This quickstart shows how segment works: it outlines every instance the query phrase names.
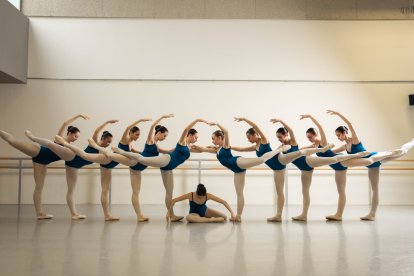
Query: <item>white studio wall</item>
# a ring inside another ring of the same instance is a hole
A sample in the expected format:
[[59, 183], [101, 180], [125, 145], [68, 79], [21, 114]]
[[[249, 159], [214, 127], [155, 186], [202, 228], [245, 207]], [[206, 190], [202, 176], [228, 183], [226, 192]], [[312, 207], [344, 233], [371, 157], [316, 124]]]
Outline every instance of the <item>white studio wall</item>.
[[[173, 147], [186, 124], [197, 117], [219, 122], [228, 127], [233, 145], [248, 145], [245, 137], [246, 125], [233, 122], [233, 116], [245, 116], [258, 123], [270, 137], [273, 147], [278, 144], [274, 134], [277, 127], [269, 123], [270, 117], [279, 117], [291, 124], [301, 145], [308, 145], [304, 131], [313, 124], [308, 121], [299, 121], [299, 114], [310, 113], [316, 116], [324, 126], [330, 141], [339, 145], [333, 131], [341, 123], [338, 119], [325, 114], [325, 109], [336, 109], [346, 114], [353, 123], [368, 150], [379, 151], [394, 149], [414, 137], [414, 110], [408, 106], [408, 94], [413, 94], [412, 73], [414, 67], [413, 38], [414, 23], [398, 21], [346, 22], [304, 21], [190, 20], [82, 19], [32, 18], [29, 43], [29, 79], [27, 85], [0, 85], [0, 128], [14, 134], [17, 138], [27, 140], [22, 133], [29, 128], [37, 135], [52, 138], [64, 120], [76, 114], [86, 113], [92, 120], [75, 122], [82, 132], [78, 144], [86, 147], [86, 140], [97, 126], [107, 119], [120, 119], [119, 123], [109, 128], [117, 142], [126, 125], [141, 117], [155, 118], [166, 113], [174, 113], [176, 117], [162, 122], [171, 132], [162, 146], [166, 148]], [[414, 188], [412, 184], [414, 173], [410, 171], [383, 171], [381, 181], [381, 204], [413, 204]], [[274, 200], [272, 171], [249, 171], [246, 180], [246, 204], [272, 204]], [[332, 171], [315, 171], [311, 192], [313, 204], [335, 204], [337, 195]], [[236, 199], [231, 171], [203, 171], [202, 180], [210, 190], [234, 203]], [[99, 203], [100, 184], [99, 171], [81, 170], [77, 188], [76, 201], [80, 203]], [[143, 172], [142, 204], [161, 204], [164, 199], [164, 189], [157, 169]], [[365, 171], [351, 171], [348, 180], [348, 204], [368, 204], [368, 180]], [[43, 197], [44, 203], [65, 203], [66, 184], [63, 171], [51, 170], [48, 175]], [[17, 172], [1, 169], [0, 174], [0, 203], [15, 203], [17, 196]], [[113, 203], [130, 204], [129, 175], [127, 169], [114, 172], [113, 183]], [[192, 190], [198, 182], [195, 171], [175, 171], [176, 195]], [[299, 173], [295, 169], [289, 173], [289, 203], [301, 204], [301, 191]], [[30, 203], [34, 182], [30, 171], [24, 173], [24, 203]], [[213, 128], [198, 124], [199, 144], [209, 144]], [[24, 156], [5, 143], [0, 140], [0, 156]], [[139, 150], [143, 147], [149, 124], [144, 122], [141, 127], [141, 138], [135, 145]], [[207, 154], [193, 154], [192, 158], [215, 158]], [[400, 167], [411, 165], [402, 163], [388, 165]], [[411, 152], [405, 159], [414, 159]]]

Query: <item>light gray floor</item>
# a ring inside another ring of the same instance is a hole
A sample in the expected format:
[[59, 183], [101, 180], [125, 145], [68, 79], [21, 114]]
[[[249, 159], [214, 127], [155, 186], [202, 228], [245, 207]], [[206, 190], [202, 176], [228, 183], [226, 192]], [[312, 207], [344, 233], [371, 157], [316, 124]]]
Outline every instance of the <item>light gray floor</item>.
[[[163, 206], [143, 206], [146, 215], [151, 217], [151, 222], [136, 224], [130, 205], [112, 206], [113, 213], [122, 217], [120, 222], [105, 223], [102, 219], [101, 209], [99, 205], [79, 206], [80, 211], [88, 215], [87, 221], [71, 222], [67, 208], [63, 205], [50, 205], [45, 208], [56, 216], [53, 221], [35, 221], [33, 206], [25, 205], [19, 209], [16, 205], [0, 205], [0, 275], [170, 275], [253, 275], [257, 276], [266, 275], [414, 275], [414, 206], [380, 207], [378, 220], [374, 222], [362, 222], [357, 219], [368, 211], [368, 206], [349, 206], [346, 210], [346, 220], [341, 223], [326, 223], [323, 217], [335, 210], [334, 206], [325, 207], [311, 206], [309, 223], [296, 223], [286, 220], [280, 224], [265, 223], [265, 217], [273, 214], [273, 206], [246, 206], [243, 224], [197, 224], [175, 223], [168, 226], [164, 221], [165, 212]], [[298, 213], [298, 205], [288, 209], [289, 217]], [[184, 214], [188, 209], [180, 205], [175, 212]]]

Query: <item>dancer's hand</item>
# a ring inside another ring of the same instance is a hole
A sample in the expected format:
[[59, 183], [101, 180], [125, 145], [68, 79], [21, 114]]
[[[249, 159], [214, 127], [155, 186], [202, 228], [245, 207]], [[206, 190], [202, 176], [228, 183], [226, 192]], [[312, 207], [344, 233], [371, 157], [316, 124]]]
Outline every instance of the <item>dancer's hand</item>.
[[207, 120], [199, 118], [200, 119], [196, 119], [197, 122], [202, 122], [208, 124], [209, 122]]
[[217, 126], [218, 124], [214, 122], [208, 122], [206, 123], [210, 126]]
[[308, 118], [311, 118], [313, 116], [306, 114], [304, 115], [300, 115], [300, 120]]
[[327, 114], [332, 115], [340, 115], [340, 113], [336, 111], [332, 110], [327, 110]]
[[112, 124], [119, 122], [119, 120], [109, 120], [105, 123]]
[[85, 115], [79, 114], [78, 117], [83, 118], [85, 120], [89, 120], [90, 118], [90, 117]]
[[161, 118], [169, 118], [174, 117], [174, 114], [169, 114], [161, 116]]
[[239, 122], [244, 121], [247, 119], [243, 117], [234, 117], [234, 121]]
[[152, 118], [143, 118], [139, 120], [142, 122], [151, 121], [152, 121]]
[[282, 120], [276, 118], [272, 118], [271, 120], [270, 118], [270, 122], [274, 124], [277, 123], [282, 122]]

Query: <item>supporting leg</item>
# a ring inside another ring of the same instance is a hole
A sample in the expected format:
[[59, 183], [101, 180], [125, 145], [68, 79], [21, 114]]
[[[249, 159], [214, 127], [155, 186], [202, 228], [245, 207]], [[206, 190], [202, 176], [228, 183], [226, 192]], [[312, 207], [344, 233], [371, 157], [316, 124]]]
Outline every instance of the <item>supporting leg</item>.
[[141, 186], [141, 171], [138, 171], [130, 169], [130, 174], [132, 191], [132, 195], [131, 199], [133, 207], [137, 216], [137, 221], [140, 222], [148, 221], [149, 219], [150, 218], [144, 216], [141, 211], [139, 198]]

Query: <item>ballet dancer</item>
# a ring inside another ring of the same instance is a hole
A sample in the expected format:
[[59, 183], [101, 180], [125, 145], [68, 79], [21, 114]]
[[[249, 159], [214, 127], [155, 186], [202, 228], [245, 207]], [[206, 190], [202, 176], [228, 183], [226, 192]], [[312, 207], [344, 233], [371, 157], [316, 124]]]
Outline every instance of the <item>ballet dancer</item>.
[[[310, 189], [312, 178], [314, 168], [326, 165], [330, 165], [336, 163], [354, 158], [361, 157], [368, 155], [369, 153], [364, 151], [356, 154], [340, 155], [329, 157], [307, 156], [302, 156], [291, 162], [301, 171], [303, 203], [302, 213], [298, 216], [292, 217], [292, 220], [307, 222], [307, 216], [310, 204]], [[287, 125], [283, 120], [273, 118], [269, 121], [273, 123], [281, 123], [283, 127], [279, 128], [276, 132], [277, 139], [283, 144], [279, 147], [284, 149], [283, 153], [288, 153], [298, 151], [299, 149], [294, 133], [291, 127]], [[324, 149], [332, 149], [334, 145], [329, 143]], [[291, 147], [288, 150], [287, 147]]]
[[[106, 151], [106, 155], [113, 162], [117, 162], [129, 167], [130, 167], [130, 178], [132, 190], [132, 194], [131, 199], [134, 210], [137, 216], [137, 222], [145, 222], [150, 219], [144, 215], [141, 210], [139, 198], [141, 186], [141, 172], [147, 168], [147, 166], [143, 165], [136, 160], [110, 151]], [[157, 143], [166, 139], [168, 135], [168, 130], [164, 126], [158, 125], [163, 119], [173, 117], [173, 114], [169, 114], [161, 117], [155, 121], [151, 125], [143, 152], [141, 154], [147, 157], [154, 156], [158, 156], [160, 152], [165, 153], [169, 152], [158, 147]], [[93, 139], [88, 140], [91, 146], [102, 152], [105, 151], [105, 147], [96, 143]], [[120, 141], [118, 148], [129, 151], [129, 147], [128, 137], [126, 136], [124, 140], [127, 146], [126, 149]], [[123, 135], [130, 135], [128, 131], [134, 127], [138, 128], [134, 125], [128, 126]], [[138, 129], [138, 136], [134, 136], [138, 139], [140, 133]], [[135, 122], [136, 123], [142, 122], [142, 120]], [[100, 153], [103, 157], [105, 154]], [[151, 119], [143, 119], [147, 121]]]
[[[277, 212], [275, 216], [267, 219], [268, 222], [282, 222], [282, 214], [285, 201], [284, 193], [285, 171], [287, 164], [302, 156], [317, 153], [328, 150], [329, 146], [323, 149], [311, 149], [301, 150], [285, 154], [281, 152], [279, 152], [273, 157], [265, 162], [268, 167], [273, 170], [277, 196]], [[245, 121], [244, 122], [251, 126], [246, 132], [247, 141], [255, 145], [247, 147], [231, 147], [231, 149], [240, 152], [255, 151], [257, 156], [260, 157], [264, 154], [272, 151], [269, 141], [261, 129], [254, 122], [242, 117], [236, 117], [234, 121], [239, 122]]]
[[[36, 143], [29, 143], [21, 141], [15, 139], [14, 136], [4, 131], [0, 130], [0, 137], [13, 147], [27, 155], [32, 157], [34, 178], [35, 184], [35, 188], [33, 194], [33, 198], [36, 214], [38, 220], [48, 219], [52, 219], [53, 215], [48, 213], [43, 210], [42, 203], [42, 193], [45, 181], [47, 170], [47, 165], [62, 159], [60, 157], [48, 148], [40, 145]], [[64, 135], [66, 129], [69, 125], [75, 121], [80, 118], [89, 119], [87, 116], [82, 115], [78, 115], [71, 118], [64, 122], [58, 131], [58, 135]], [[76, 140], [78, 138], [72, 137]]]
[[[190, 157], [191, 145], [197, 141], [198, 137], [198, 132], [192, 127], [199, 122], [208, 124], [206, 120], [200, 119], [196, 119], [187, 126], [182, 133], [180, 138], [176, 146], [173, 150], [168, 151], [168, 154], [160, 155], [161, 156], [146, 157], [138, 153], [128, 152], [121, 149], [112, 148], [113, 151], [135, 160], [143, 165], [161, 168], [161, 173], [165, 189], [166, 190], [165, 201], [166, 208], [168, 209], [171, 203], [174, 185], [173, 170], [184, 162]], [[172, 208], [170, 212], [172, 222], [181, 221], [184, 217], [175, 215]], [[101, 149], [104, 154], [110, 154], [110, 152], [104, 149]]]
[[[68, 187], [66, 197], [67, 202], [71, 215], [72, 220], [86, 219], [85, 215], [78, 213], [76, 208], [75, 201], [73, 196], [75, 191], [78, 175], [78, 170], [84, 166], [92, 164], [93, 162], [86, 160], [80, 156], [76, 154], [70, 149], [61, 145], [55, 143], [47, 139], [34, 136], [28, 129], [25, 133], [28, 138], [37, 143], [43, 146], [47, 147], [51, 150], [63, 160], [65, 161], [66, 177]], [[70, 125], [67, 129], [67, 133], [65, 139], [67, 143], [73, 143], [78, 139], [80, 135], [80, 130], [76, 127]], [[87, 146], [84, 151], [88, 153], [96, 154], [99, 151], [89, 146]], [[95, 132], [100, 132], [98, 128]]]
[[186, 220], [191, 223], [206, 223], [223, 222], [227, 220], [226, 215], [218, 211], [211, 208], [207, 207], [206, 203], [208, 200], [212, 200], [225, 206], [230, 213], [232, 219], [234, 220], [234, 215], [233, 211], [229, 205], [226, 201], [212, 194], [208, 193], [204, 185], [199, 183], [195, 192], [188, 193], [173, 199], [171, 201], [166, 217], [168, 222], [171, 216], [170, 212], [175, 204], [175, 203], [186, 200], [189, 200], [190, 209], [189, 211], [189, 215], [186, 216]]
[[[327, 220], [337, 221], [341, 221], [345, 206], [346, 202], [346, 194], [345, 190], [346, 186], [346, 182], [347, 168], [352, 167], [368, 166], [387, 158], [390, 156], [390, 153], [383, 153], [385, 154], [374, 155], [368, 158], [363, 157], [361, 158], [355, 158], [340, 162], [329, 165], [335, 172], [335, 181], [337, 186], [337, 190], [339, 195], [338, 200], [337, 212], [333, 215], [326, 216]], [[319, 122], [311, 115], [300, 115], [301, 120], [305, 119], [309, 119], [316, 125], [317, 129], [310, 128], [306, 131], [306, 135], [308, 139], [312, 144], [306, 148], [322, 147], [328, 144], [326, 136], [323, 128]], [[318, 156], [325, 157], [330, 157], [337, 156], [337, 150], [333, 149], [322, 153], [317, 153]]]
[[[360, 218], [361, 220], [368, 221], [374, 221], [379, 203], [379, 176], [381, 164], [397, 159], [407, 154], [414, 146], [414, 139], [405, 144], [399, 149], [389, 152], [373, 152], [366, 158], [375, 158], [379, 160], [369, 165], [365, 165], [368, 169], [368, 176], [372, 192], [372, 197], [371, 210], [367, 215]], [[342, 142], [346, 143], [332, 152], [337, 153], [345, 151], [349, 153], [357, 153], [366, 150], [359, 138], [353, 126], [349, 120], [337, 111], [327, 110], [327, 114], [337, 116], [344, 121], [347, 126], [339, 126], [335, 131], [336, 137]], [[351, 132], [351, 136], [347, 135], [349, 130]]]
[[279, 152], [276, 150], [267, 152], [259, 157], [248, 158], [232, 155], [228, 130], [221, 125], [216, 123], [208, 123], [212, 126], [216, 126], [220, 129], [212, 133], [212, 142], [215, 146], [209, 146], [205, 147], [194, 145], [193, 148], [199, 152], [206, 152], [216, 154], [218, 160], [222, 165], [230, 170], [234, 173], [234, 182], [237, 198], [237, 215], [233, 218], [230, 219], [235, 222], [241, 222], [241, 217], [244, 207], [244, 196], [243, 192], [245, 184], [245, 179], [246, 169], [259, 165], [267, 161], [276, 155]]
[[[71, 150], [78, 156], [90, 162], [96, 163], [100, 164], [101, 193], [101, 204], [103, 209], [105, 221], [118, 221], [120, 217], [113, 216], [110, 211], [109, 202], [109, 193], [111, 185], [112, 179], [112, 169], [116, 167], [119, 163], [112, 160], [100, 153], [96, 149], [95, 153], [90, 153], [86, 152], [82, 149], [66, 141], [67, 140], [62, 137], [56, 134], [55, 139], [58, 143]], [[108, 147], [112, 143], [113, 137], [111, 133], [107, 131], [103, 131], [107, 125], [117, 123], [119, 120], [109, 120], [98, 127], [93, 134], [92, 139], [102, 147]], [[98, 138], [101, 131], [103, 132], [98, 143]]]

